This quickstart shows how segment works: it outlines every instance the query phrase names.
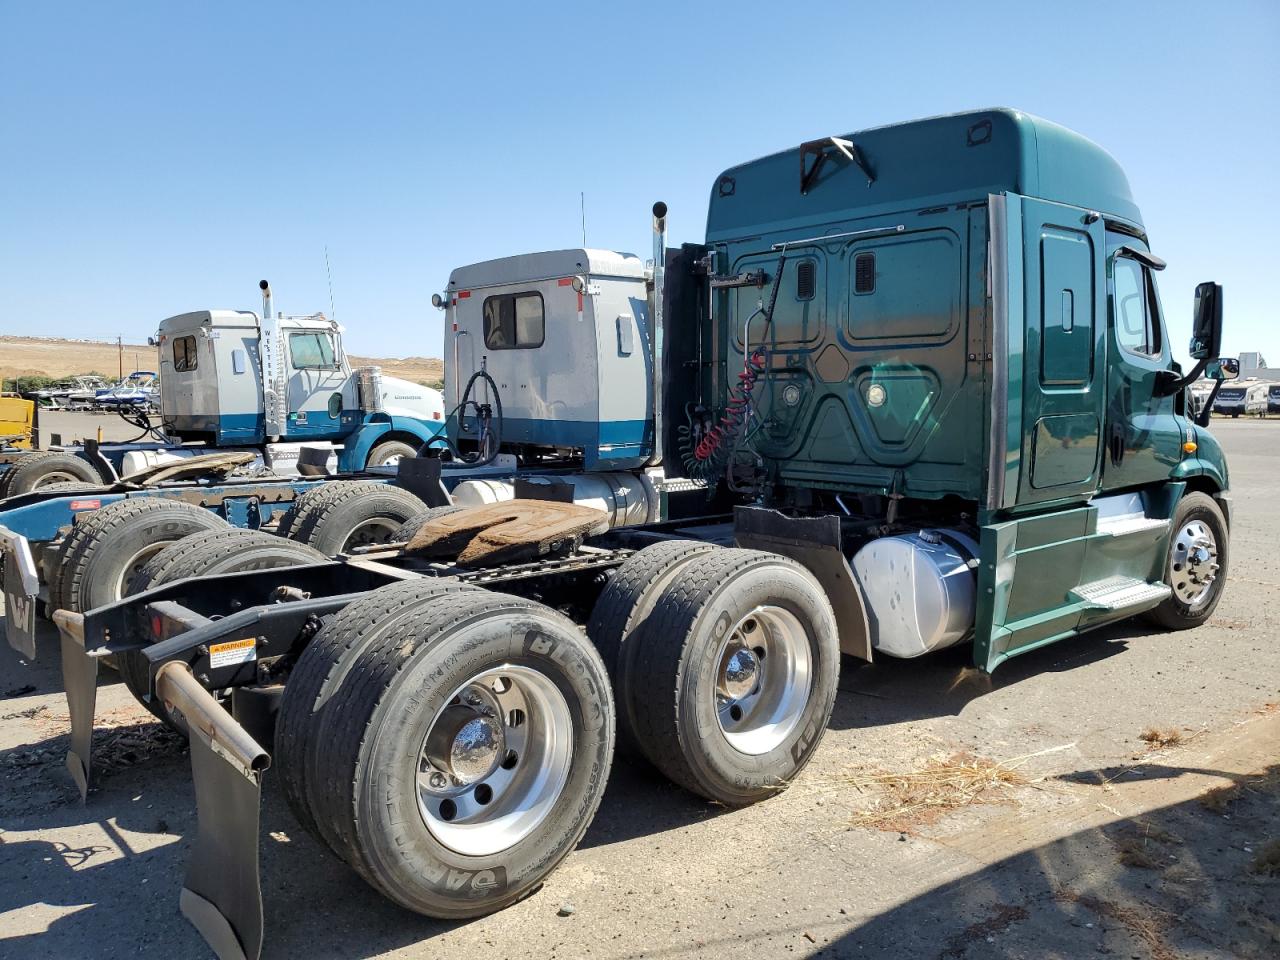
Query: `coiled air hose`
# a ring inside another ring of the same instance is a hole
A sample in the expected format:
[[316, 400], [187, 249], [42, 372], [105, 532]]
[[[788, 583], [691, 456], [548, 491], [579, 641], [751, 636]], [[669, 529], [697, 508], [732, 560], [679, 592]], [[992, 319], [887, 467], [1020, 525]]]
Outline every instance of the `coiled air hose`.
[[[503, 413], [500, 393], [496, 383], [486, 370], [480, 369], [473, 373], [466, 383], [460, 401], [448, 414], [446, 421], [457, 415], [459, 435], [472, 432], [466, 421], [468, 408], [474, 408], [476, 421], [477, 449], [473, 452], [463, 453], [445, 437], [445, 441], [456, 459], [468, 465], [477, 467], [489, 465], [496, 459], [500, 451], [502, 439]], [[472, 400], [471, 395], [477, 380], [485, 381], [491, 392], [493, 405]]]
[[777, 263], [759, 346], [751, 351], [748, 337], [751, 322], [759, 312], [753, 313], [744, 326], [744, 366], [738, 377], [738, 382], [729, 389], [724, 410], [718, 422], [694, 444], [694, 431], [689, 425], [680, 429], [683, 462], [689, 476], [696, 479], [709, 480], [723, 469], [727, 452], [736, 446], [745, 428], [749, 415], [753, 390], [760, 374], [768, 368], [766, 345], [771, 328], [787, 254], [784, 245]]

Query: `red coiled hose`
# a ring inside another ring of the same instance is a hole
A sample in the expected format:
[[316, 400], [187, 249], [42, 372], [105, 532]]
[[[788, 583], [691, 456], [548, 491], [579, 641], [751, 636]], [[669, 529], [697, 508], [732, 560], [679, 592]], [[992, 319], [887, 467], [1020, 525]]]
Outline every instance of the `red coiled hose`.
[[696, 464], [704, 465], [713, 459], [727, 437], [732, 436], [742, 424], [745, 418], [755, 383], [766, 364], [766, 357], [763, 349], [757, 349], [749, 356], [739, 377], [739, 383], [730, 389], [725, 410], [718, 424], [705, 434], [695, 448], [693, 458]]

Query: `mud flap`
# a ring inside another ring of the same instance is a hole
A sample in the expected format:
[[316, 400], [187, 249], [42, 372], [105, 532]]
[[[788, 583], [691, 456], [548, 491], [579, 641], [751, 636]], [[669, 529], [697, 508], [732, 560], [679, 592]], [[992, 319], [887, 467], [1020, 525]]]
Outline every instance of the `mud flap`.
[[3, 587], [6, 637], [10, 646], [29, 660], [36, 659], [36, 613], [39, 584], [38, 574], [28, 542], [24, 537], [0, 525], [0, 560], [3, 566]]
[[66, 760], [67, 769], [80, 790], [82, 802], [86, 801], [90, 784], [92, 739], [96, 699], [98, 659], [87, 652], [84, 643], [84, 623], [82, 615], [69, 611], [59, 611], [54, 614], [54, 620], [59, 629], [63, 680], [71, 727], [71, 738]]
[[267, 753], [196, 680], [187, 665], [173, 661], [161, 667], [155, 677], [156, 695], [188, 722], [198, 825], [180, 899], [180, 909], [221, 960], [257, 960], [263, 940], [264, 917], [259, 872], [259, 841], [261, 774], [270, 765]]
[[738, 506], [734, 513], [734, 536], [736, 544], [741, 547], [776, 553], [794, 560], [810, 571], [825, 590], [835, 615], [840, 635], [841, 652], [869, 662], [872, 658], [869, 623], [862, 594], [843, 551], [840, 521], [834, 516], [793, 518], [773, 510]]

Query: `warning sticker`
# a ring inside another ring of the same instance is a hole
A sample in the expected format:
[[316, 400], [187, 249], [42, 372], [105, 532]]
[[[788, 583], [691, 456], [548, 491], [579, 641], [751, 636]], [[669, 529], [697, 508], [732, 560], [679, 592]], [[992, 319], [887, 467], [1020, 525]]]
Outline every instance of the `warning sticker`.
[[211, 668], [219, 668], [249, 662], [256, 660], [256, 641], [253, 637], [240, 640], [214, 644], [209, 647], [209, 659]]

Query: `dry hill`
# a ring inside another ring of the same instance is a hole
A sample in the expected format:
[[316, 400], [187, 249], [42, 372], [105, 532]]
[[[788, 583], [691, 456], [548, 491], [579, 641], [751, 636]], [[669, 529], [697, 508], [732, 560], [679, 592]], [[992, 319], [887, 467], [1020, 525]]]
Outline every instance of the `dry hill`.
[[[104, 342], [0, 335], [0, 379], [37, 375], [59, 377], [95, 372], [112, 377], [117, 375], [121, 362], [120, 353], [116, 344]], [[435, 358], [411, 357], [400, 359], [351, 356], [352, 366], [373, 365], [381, 366], [385, 374], [416, 382], [438, 384], [443, 380], [443, 362]], [[156, 364], [155, 348], [142, 344], [124, 344], [123, 349], [123, 368], [126, 373], [135, 369], [153, 369]]]

